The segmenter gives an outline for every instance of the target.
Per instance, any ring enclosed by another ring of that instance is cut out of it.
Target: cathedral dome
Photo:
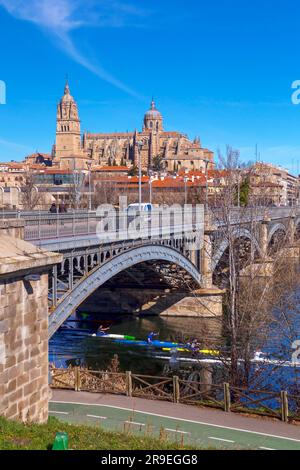
[[[154,100],[152,98],[151,106],[149,110],[146,113],[144,117],[144,130],[149,129],[153,131],[161,132],[163,129],[163,119],[162,115],[156,108]]]
[[[162,115],[161,114],[156,108],[154,100],[152,100],[151,104],[151,108],[146,112],[145,117],[145,118],[152,119],[162,119]]]

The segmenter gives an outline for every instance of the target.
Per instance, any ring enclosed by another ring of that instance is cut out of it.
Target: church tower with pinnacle
[[[74,99],[71,95],[69,85],[67,80],[64,91],[64,94],[57,107],[57,118],[56,137],[55,154],[56,158],[80,155],[81,153],[81,135],[80,122],[77,105]]]

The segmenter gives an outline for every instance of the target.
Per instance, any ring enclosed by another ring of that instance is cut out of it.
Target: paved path
[[[77,392],[65,390],[53,390],[53,394],[49,409],[50,415],[62,420],[75,423],[97,424],[109,429],[128,430],[142,435],[146,433],[158,435],[161,429],[173,440],[198,446],[208,446],[217,448],[230,449],[293,450],[300,450],[300,426],[283,423],[276,421],[257,418],[250,418],[232,413],[167,402],[125,397],[116,395],[104,395],[85,392]]]

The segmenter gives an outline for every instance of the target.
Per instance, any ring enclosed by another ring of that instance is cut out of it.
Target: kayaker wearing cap
[[[159,335],[159,333],[151,332],[150,332],[147,337],[147,340],[148,344],[152,344],[153,340],[154,337]]]

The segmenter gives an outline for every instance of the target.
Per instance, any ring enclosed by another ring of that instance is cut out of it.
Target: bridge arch
[[[255,247],[259,253],[261,252],[259,244],[255,237],[247,229],[243,228],[236,228],[238,229],[233,230],[233,236],[235,240],[242,239],[247,239],[253,242],[255,246]],[[218,246],[216,251],[212,259],[212,272],[214,272],[220,261],[223,255],[229,246],[229,244],[228,239],[224,238]]]
[[[284,224],[280,223],[276,223],[270,230],[268,234],[268,245],[269,245],[272,239],[272,237],[277,233],[275,232],[280,232],[280,231],[285,233],[286,235],[287,231],[286,226]]]
[[[299,240],[300,236],[300,217],[299,217],[295,219],[295,223],[294,226],[295,230],[294,234],[297,240]]]
[[[76,285],[72,291],[66,294],[49,318],[49,339],[78,306],[102,285],[114,276],[127,269],[138,264],[148,261],[166,261],[172,264],[175,264],[182,268],[200,285],[201,281],[201,274],[192,262],[177,250],[169,246],[157,244],[158,245],[149,244],[130,249],[114,257],[104,260],[103,264],[94,269]]]

